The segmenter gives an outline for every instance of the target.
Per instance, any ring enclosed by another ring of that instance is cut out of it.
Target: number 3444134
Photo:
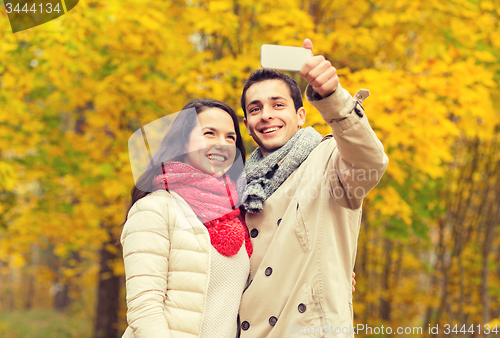
[[[42,3],[38,4],[34,3],[30,6],[26,3],[22,4],[18,3],[10,3],[6,2],[5,4],[7,13],[15,12],[20,13],[24,12],[25,13],[50,13],[54,12],[59,13],[61,10],[58,3],[53,7],[52,3],[48,2],[46,3]]]
[[[444,327],[444,333],[447,334],[453,333],[457,334],[462,333],[464,334],[468,332],[474,334],[475,331],[480,334],[483,333],[487,335],[491,333],[497,334],[499,333],[498,324],[494,325],[493,327],[488,324],[484,324],[482,327],[479,323],[478,325],[471,324],[468,330],[466,324],[462,325],[461,329],[457,323],[453,327],[449,324],[445,324]]]

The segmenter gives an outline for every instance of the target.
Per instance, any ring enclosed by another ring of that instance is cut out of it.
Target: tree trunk
[[[69,305],[71,301],[70,302],[69,293],[69,288],[67,284],[63,284],[58,282],[53,285],[54,299],[54,308],[59,311],[64,311]]]
[[[443,268],[444,264],[445,244],[444,245],[445,229],[445,224],[443,220],[438,221],[439,238],[435,254],[437,258],[434,266],[431,278],[430,287],[429,289],[431,293],[437,293],[438,286],[439,280],[438,275],[439,271]],[[436,311],[435,307],[431,305],[428,305],[425,316],[425,323],[424,327],[429,327],[429,325],[433,324],[434,320],[433,316],[435,315]]]
[[[56,256],[55,258],[56,274],[56,278],[52,286],[51,291],[54,297],[54,301],[53,306],[57,311],[63,311],[70,305],[71,301],[69,294],[69,280],[64,277],[62,270],[64,266],[65,262],[62,258]]]
[[[382,281],[383,285],[383,294],[381,298],[380,311],[380,315],[381,319],[389,322],[391,320],[391,316],[392,298],[390,290],[391,286],[390,279],[391,278],[392,254],[393,243],[388,239],[385,240],[386,248],[385,263],[383,279]]]
[[[483,322],[488,323],[491,319],[490,306],[490,300],[488,288],[488,279],[489,275],[488,266],[488,257],[491,251],[493,241],[494,233],[494,227],[495,223],[498,219],[500,213],[500,209],[497,205],[497,211],[495,216],[491,211],[493,204],[493,202],[490,206],[489,218],[488,216],[486,223],[486,228],[483,245],[483,250],[482,254],[483,258],[481,274],[482,279],[481,290],[481,298],[483,306]],[[497,196],[497,204],[499,198]]]
[[[107,245],[112,245],[112,239],[108,243],[104,243],[100,252],[100,269],[98,287],[98,295],[96,317],[94,332],[94,338],[118,338],[118,321],[120,280],[119,276],[115,276],[109,264],[117,257],[114,253],[109,252],[106,248]]]
[[[35,294],[35,278],[31,272],[32,271],[28,271],[28,275],[27,277],[28,281],[26,297],[24,307],[25,310],[31,310],[33,306],[33,301]]]

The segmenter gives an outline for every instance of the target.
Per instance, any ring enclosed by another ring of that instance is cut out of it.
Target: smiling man
[[[247,88],[245,97],[253,98],[246,106],[246,113],[245,124],[250,134],[260,147],[260,150],[264,156],[284,145],[288,140],[292,138],[295,134],[305,122],[305,109],[301,106],[301,102],[296,102],[300,107],[296,108],[295,102],[291,96],[287,78],[283,77],[283,80],[279,79],[262,80]],[[275,75],[275,72],[261,71],[262,75],[270,74]],[[296,94],[301,98],[301,94],[299,90]]]
[[[259,146],[249,158],[246,164],[248,197],[245,203],[247,225],[252,239],[253,251],[249,284],[243,295],[240,309],[241,337],[257,338],[270,337],[278,338],[304,334],[310,337],[354,337],[353,326],[351,274],[354,267],[361,216],[362,199],[378,183],[388,164],[388,159],[380,142],[370,126],[361,104],[368,95],[368,91],[361,90],[353,97],[340,86],[336,70],[323,56],[312,56],[302,68],[300,74],[308,83],[306,97],[318,110],[333,132],[323,137],[311,127],[302,128],[306,115],[300,90],[294,80],[276,71],[265,69],[258,70],[251,75],[244,87],[241,102],[245,115],[244,122],[250,134]],[[312,42],[306,38],[302,46],[313,50]]]

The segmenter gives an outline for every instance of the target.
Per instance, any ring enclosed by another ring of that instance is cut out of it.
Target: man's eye
[[[284,104],[280,103],[276,103],[276,105],[274,106],[280,107],[284,107]]]
[[[254,108],[251,108],[250,111],[250,113],[256,112],[256,111],[261,108],[256,107]]]

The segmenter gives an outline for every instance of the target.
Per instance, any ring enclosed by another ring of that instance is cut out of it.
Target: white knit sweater
[[[211,250],[211,261],[210,274],[206,304],[201,328],[200,338],[235,338],[237,333],[237,316],[242,294],[248,278],[250,267],[250,262],[244,242],[238,253],[234,256],[228,257],[221,255],[212,245]]]

